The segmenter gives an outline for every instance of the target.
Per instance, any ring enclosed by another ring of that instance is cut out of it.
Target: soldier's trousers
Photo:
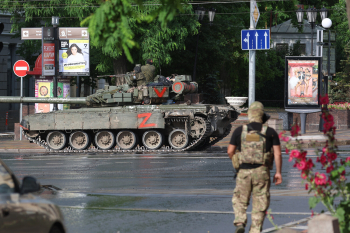
[[[245,227],[247,223],[247,218],[246,211],[249,204],[251,194],[253,199],[252,208],[252,215],[251,213],[252,222],[251,227],[249,233],[257,233],[261,232],[261,231],[267,208],[269,207],[270,201],[270,195],[269,191],[270,187],[270,171],[266,166],[262,166],[254,169],[240,169],[237,176],[236,181],[236,185],[233,196],[232,200],[233,208],[235,216],[234,224],[243,223]]]

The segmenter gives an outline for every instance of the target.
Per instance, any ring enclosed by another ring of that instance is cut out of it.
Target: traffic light
[[[4,24],[0,22],[0,36],[1,34],[2,33],[4,28]],[[0,41],[0,53],[2,51],[3,47],[3,42]]]

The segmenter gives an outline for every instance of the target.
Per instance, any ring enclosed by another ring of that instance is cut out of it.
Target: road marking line
[[[58,165],[63,165],[65,163],[47,163],[45,164]]]
[[[183,213],[194,213],[215,214],[234,214],[234,212],[232,211],[211,211],[191,210],[180,210],[162,209],[158,209],[138,208],[127,208],[107,207],[93,207],[73,206],[58,206],[61,208],[82,209],[88,209],[109,210],[114,210],[129,211],[133,211],[154,212],[162,212]],[[274,215],[311,215],[311,213],[310,212],[304,213],[306,212],[273,212]],[[247,214],[251,214],[251,212],[247,212]]]
[[[297,221],[296,221],[284,224],[280,226],[279,227],[283,229],[283,228],[288,227],[292,227],[306,222],[310,220],[312,218],[311,216]],[[273,228],[269,228],[262,231],[261,233],[265,233],[274,232],[276,231],[275,227],[271,227]],[[325,214],[330,214],[329,212],[325,212]]]
[[[167,162],[149,162],[152,163],[169,163]]]

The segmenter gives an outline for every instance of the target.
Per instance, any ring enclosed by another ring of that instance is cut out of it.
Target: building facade
[[[291,19],[281,24],[271,27],[271,48],[277,49],[291,49],[300,40],[300,52],[302,56],[312,56],[312,54],[316,57],[317,30],[324,30],[324,27],[315,26],[313,33],[312,39],[311,36],[311,26],[307,20],[303,20],[303,27],[301,32],[298,31],[298,27],[294,26],[291,22]],[[311,40],[313,40],[313,53],[311,53],[312,48],[311,47]]]

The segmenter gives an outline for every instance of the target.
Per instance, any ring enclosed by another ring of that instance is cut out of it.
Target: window
[[[295,43],[297,44],[293,44],[293,48],[297,51],[296,52],[303,56],[307,55],[306,54],[306,44],[305,44]]]
[[[287,51],[288,49],[288,44],[286,43],[280,43],[276,44],[276,50],[279,51]]]

